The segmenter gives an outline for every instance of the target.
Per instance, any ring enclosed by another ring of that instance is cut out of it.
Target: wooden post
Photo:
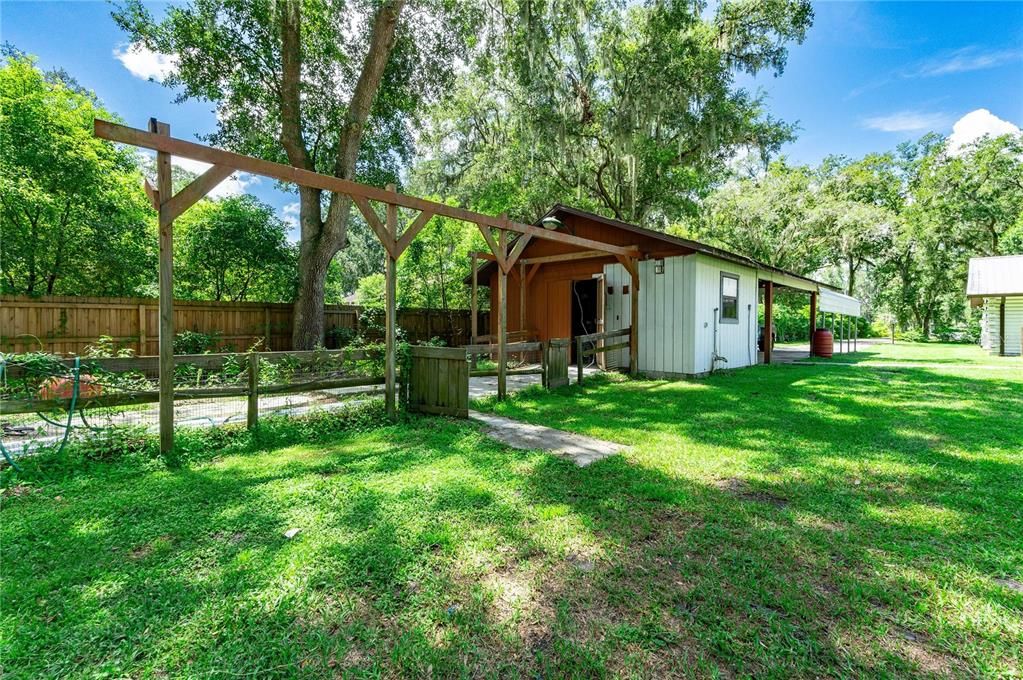
[[[396,415],[396,355],[396,260],[390,249],[387,249],[385,264],[385,405],[387,416],[393,419]],[[397,205],[389,202],[386,207],[386,229],[388,237],[393,241],[397,238]],[[387,184],[387,191],[393,192],[397,189],[394,184]]]
[[[159,417],[160,449],[163,454],[172,453],[174,446],[174,362],[173,345],[174,338],[173,297],[173,220],[168,209],[168,202],[173,193],[171,159],[170,152],[157,152],[156,166],[157,174],[157,189],[160,201],[159,218]],[[152,118],[149,123],[150,132],[165,136],[171,135],[169,125]]]
[[[629,347],[629,373],[635,375],[638,371],[638,359],[639,355],[638,338],[639,312],[639,298],[640,288],[639,283],[638,260],[632,258],[629,269],[630,277],[630,324]]]
[[[499,261],[498,266],[498,289],[497,293],[498,313],[497,335],[498,347],[498,399],[503,400],[506,396],[506,382],[507,362],[506,347],[507,325],[507,274]],[[499,232],[498,247],[499,253],[494,253],[503,261],[507,252],[507,232],[501,228]]]
[[[248,355],[248,379],[247,428],[252,429],[258,425],[258,388],[259,366],[259,358],[257,352],[250,352]]]
[[[765,315],[764,334],[764,346],[763,351],[765,364],[770,364],[772,359],[773,342],[772,338],[773,334],[773,281],[765,281],[764,290],[764,311]]]
[[[138,355],[141,356],[145,355],[147,343],[148,342],[146,324],[146,310],[144,304],[139,304],[138,309],[139,339],[139,348]]]
[[[520,283],[519,298],[519,305],[520,309],[519,318],[519,330],[524,332],[526,329],[526,308],[525,304],[526,290],[526,281],[525,264],[520,262],[519,265],[519,279]]]
[[[545,389],[548,387],[547,364],[548,343],[541,341],[541,348],[540,352],[541,362],[541,373],[542,385]]]
[[[471,331],[470,344],[477,344],[478,328],[478,262],[476,254],[474,252],[471,257],[472,278],[471,293]]]
[[[809,320],[810,340],[810,356],[813,357],[813,339],[816,328],[817,302],[817,292],[811,292],[810,295]]]
[[[583,382],[584,373],[583,358],[583,343],[581,337],[577,335],[576,340],[577,377],[577,384],[581,386]]]
[[[1005,356],[1005,329],[1006,325],[1005,320],[1005,313],[1006,299],[1003,295],[1000,300],[999,317],[999,356]]]
[[[856,352],[858,351],[858,317],[854,317],[853,334],[853,351]]]

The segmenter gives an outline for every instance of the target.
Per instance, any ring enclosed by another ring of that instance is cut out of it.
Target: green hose
[[[36,414],[46,422],[56,426],[65,428],[64,434],[56,454],[62,453],[68,441],[72,427],[72,422],[75,412],[80,392],[80,358],[76,356],[72,370],[73,376],[73,389],[68,411],[67,424],[62,424],[51,420],[40,412]],[[22,471],[4,445],[0,437],[0,452],[9,464],[18,472]],[[2,378],[5,362],[0,361],[0,378]]]

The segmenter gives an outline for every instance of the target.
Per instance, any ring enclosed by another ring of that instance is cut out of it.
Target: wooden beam
[[[150,149],[216,165],[225,165],[237,170],[305,186],[395,205],[421,211],[431,211],[437,215],[474,223],[483,228],[497,228],[530,235],[534,237],[625,256],[637,256],[636,250],[516,222],[503,217],[491,216],[429,200],[405,195],[379,188],[282,164],[251,157],[96,119],[94,123],[94,135],[103,139]]]
[[[810,295],[809,318],[810,344],[810,356],[813,357],[813,339],[816,328],[817,306],[817,292],[811,292]]]
[[[493,254],[493,259],[498,265],[502,272],[506,272],[504,265],[504,254],[499,247],[498,243],[494,239],[489,226],[478,224],[479,229],[491,250]],[[504,230],[499,230],[502,235],[505,233]]]
[[[497,329],[498,343],[497,361],[498,365],[498,399],[502,400],[506,397],[507,349],[507,273],[503,267],[499,267],[498,274],[498,288],[497,292],[498,314],[498,325]],[[499,237],[498,250],[494,252],[503,260],[507,241],[507,234],[506,230],[500,230]]]
[[[472,256],[481,259],[485,259],[491,261],[496,262],[497,260],[496,256],[491,253],[480,251],[476,251],[469,254]]]
[[[532,280],[541,267],[541,263],[536,263],[531,266],[526,278],[527,285],[531,284]]]
[[[519,331],[526,331],[526,308],[525,301],[527,284],[526,280],[525,265],[520,263],[519,268]]]
[[[478,261],[477,256],[474,252],[471,256],[472,277],[471,294],[471,333],[470,344],[475,344],[478,333]]]
[[[388,418],[396,418],[396,327],[397,323],[396,312],[396,261],[397,255],[392,248],[386,256],[385,263],[385,407]],[[386,207],[386,237],[393,245],[397,236],[397,205],[388,203]],[[394,192],[394,185],[388,185],[388,191]],[[372,209],[367,203],[367,208]]]
[[[170,454],[174,447],[174,356],[173,347],[174,335],[173,284],[173,219],[167,219],[168,206],[165,200],[159,207],[159,408],[159,432],[161,453]],[[172,196],[172,177],[171,154],[166,151],[158,151],[156,160],[157,180],[157,190],[162,198]],[[151,132],[156,136],[169,138],[170,130],[169,125],[152,118],[149,123]]]
[[[772,340],[773,330],[773,282],[769,281],[765,281],[764,286],[765,295],[764,302],[765,314],[764,337],[764,364],[771,364],[773,344]],[[834,332],[834,320],[832,326]]]
[[[523,258],[521,261],[526,264],[533,264],[550,263],[608,257],[612,254],[605,251],[595,250],[586,250],[555,255],[540,256],[528,258]]]
[[[407,248],[420,232],[433,217],[434,213],[430,211],[422,211],[406,228],[397,241],[396,252],[396,256],[400,256]]]
[[[235,171],[231,167],[220,165],[213,165],[166,202],[166,219],[174,220],[186,210],[204,197],[221,182],[227,178]]]
[[[392,258],[396,257],[396,246],[395,241],[391,236],[389,232],[389,228],[384,225],[373,208],[365,198],[360,196],[353,196],[352,199],[363,215],[366,221],[376,234],[379,240],[385,249],[388,255]]]
[[[147,195],[154,210],[159,212],[160,206],[159,191],[150,183],[148,179],[144,179],[143,187]]]
[[[528,245],[532,238],[532,236],[528,234],[524,234],[518,238],[511,252],[506,259],[505,265],[506,271],[510,270],[514,265],[521,255],[526,246]]]

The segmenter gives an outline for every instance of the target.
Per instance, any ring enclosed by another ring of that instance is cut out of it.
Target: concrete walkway
[[[504,417],[470,411],[469,418],[484,424],[487,435],[513,448],[524,450],[546,450],[557,456],[567,458],[581,467],[624,451],[627,447],[614,443],[543,426],[532,425]]]

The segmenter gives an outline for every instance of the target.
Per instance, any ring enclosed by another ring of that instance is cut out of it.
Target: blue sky
[[[997,132],[1023,125],[1023,2],[816,2],[816,21],[803,45],[792,47],[784,75],[740,78],[741,85],[765,91],[770,114],[799,125],[798,139],[783,150],[793,162],[815,163],[831,153],[852,156],[891,149],[900,142],[932,130],[966,139],[984,132]],[[36,56],[44,68],[63,66],[131,125],[144,128],[150,115],[171,123],[173,135],[190,139],[215,127],[212,104],[199,102],[173,103],[174,93],[144,77],[158,73],[161,64],[155,55],[125,54],[125,38],[110,18],[110,6],[104,2],[3,2],[0,6],[0,38]],[[283,215],[294,217],[287,207],[297,199],[259,178],[242,177],[223,187],[224,191],[246,190],[273,204]]]

